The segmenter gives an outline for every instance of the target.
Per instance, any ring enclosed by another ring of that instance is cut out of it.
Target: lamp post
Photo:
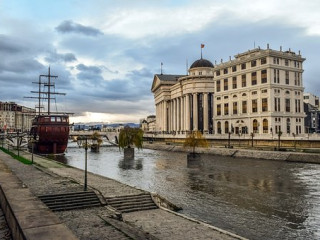
[[[85,151],[85,172],[84,187],[84,191],[87,191],[87,155],[88,145],[88,141],[87,136],[80,137],[80,135],[77,139],[77,143],[79,147],[84,147]]]
[[[253,143],[254,133],[252,131],[250,135],[251,135],[251,145],[253,148]]]
[[[228,148],[230,148],[230,144],[231,132],[228,132]]]

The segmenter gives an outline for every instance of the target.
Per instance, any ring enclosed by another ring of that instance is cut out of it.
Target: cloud
[[[63,33],[76,33],[85,35],[90,36],[94,36],[103,35],[103,34],[100,30],[95,28],[82,25],[69,20],[65,20],[67,21],[63,21],[60,25],[55,28],[58,32]]]
[[[72,62],[77,61],[77,60],[76,56],[72,53],[57,53],[56,49],[55,51],[51,52],[49,52],[49,56],[45,57],[45,60],[49,63],[53,63],[61,61],[68,63],[68,62]]]

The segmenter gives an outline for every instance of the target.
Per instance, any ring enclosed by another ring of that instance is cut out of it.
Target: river
[[[183,208],[181,213],[206,222],[213,225],[251,239],[320,239],[320,165],[300,163],[291,163],[279,161],[234,158],[210,155],[204,155],[201,166],[194,168],[187,168],[186,153],[172,152],[144,149],[136,152],[135,160],[129,161],[124,161],[122,152],[116,147],[105,147],[100,149],[100,153],[92,153],[88,150],[88,171],[111,178],[130,185],[152,192],[156,192],[175,204]],[[84,149],[70,147],[65,155],[67,164],[84,170]]]

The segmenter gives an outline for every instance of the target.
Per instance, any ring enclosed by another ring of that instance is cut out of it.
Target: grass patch
[[[12,152],[2,147],[0,147],[1,150],[15,159],[27,165],[31,165],[32,163],[31,161],[21,156],[19,156]]]

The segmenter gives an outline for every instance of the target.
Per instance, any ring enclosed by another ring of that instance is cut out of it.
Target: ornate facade
[[[207,134],[226,134],[230,133],[243,134],[253,133],[258,134],[275,134],[281,131],[285,135],[304,134],[304,122],[305,114],[303,108],[303,85],[302,76],[303,70],[302,66],[304,59],[301,55],[291,51],[273,50],[268,48],[264,49],[257,48],[240,54],[235,55],[235,59],[214,66],[210,61],[201,58],[192,64],[187,75],[167,75],[155,74],[151,90],[154,94],[156,109],[156,130],[163,132],[181,132],[199,130]]]

